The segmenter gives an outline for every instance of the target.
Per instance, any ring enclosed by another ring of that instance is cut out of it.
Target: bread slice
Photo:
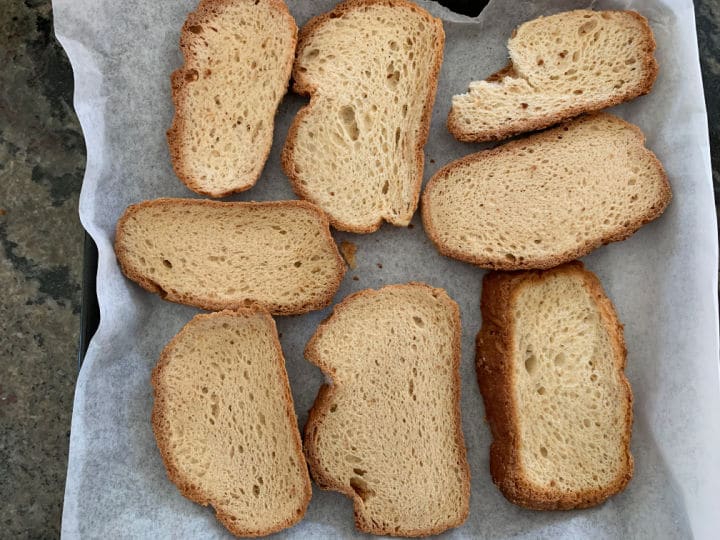
[[[576,261],[545,272],[489,273],[484,278],[481,305],[483,324],[477,339],[477,375],[493,440],[490,451],[490,467],[493,480],[508,500],[523,507],[546,510],[581,508],[596,505],[625,488],[633,473],[633,459],[629,449],[632,421],[632,392],[624,373],[626,353],[622,327],[597,277]]]
[[[311,20],[301,31],[293,75],[295,92],[311,96],[311,102],[298,113],[289,131],[282,157],[282,164],[296,194],[319,205],[329,216],[332,225],[337,229],[359,233],[369,233],[379,228],[383,220],[397,226],[407,226],[417,206],[422,179],[424,162],[423,147],[427,139],[431,114],[443,52],[444,38],[442,23],[414,4],[401,0],[349,0],[340,4],[332,11]]]
[[[519,133],[545,128],[586,112],[592,112],[624,102],[649,92],[656,78],[658,67],[654,57],[655,43],[652,31],[646,19],[634,11],[604,11],[576,10],[536,19],[522,25],[515,30],[508,43],[511,64],[486,80],[471,83],[467,94],[454,96],[447,127],[458,140],[478,142],[503,139]]]
[[[304,201],[242,202],[225,203],[190,199],[157,199],[130,206],[118,222],[115,243],[116,255],[123,273],[148,291],[159,294],[166,300],[195,306],[209,310],[219,310],[257,304],[278,315],[298,314],[324,307],[330,303],[345,273],[345,267],[330,233],[327,218],[317,207]]]
[[[644,147],[644,135],[637,127],[609,114],[600,114],[580,118],[553,129],[482,152],[466,156],[444,167],[430,180],[423,195],[422,213],[425,230],[442,254],[486,268],[509,270],[551,267],[584,255],[601,245],[626,238],[662,213],[671,199],[671,191],[663,168],[653,153]]]
[[[172,162],[177,175],[192,191],[213,197],[221,197],[251,188],[260,175],[272,145],[274,119],[279,103],[287,90],[297,38],[296,23],[282,0],[201,0],[197,10],[189,14],[181,32],[180,45],[185,61],[184,65],[172,74],[171,81],[175,115],[167,136]]]
[[[283,356],[274,321],[269,314],[257,308],[200,315],[193,318],[165,348],[152,375],[155,398],[152,415],[153,430],[169,477],[185,497],[204,506],[210,504],[225,527],[238,536],[255,536],[269,534],[290,526],[302,519],[311,497],[311,486],[301,447],[301,443]]]
[[[397,536],[419,536],[439,533],[463,523],[468,515],[470,480],[460,416],[460,384],[459,373],[461,326],[458,306],[443,290],[415,283],[362,291],[349,296],[335,307],[333,314],[321,324],[306,347],[305,356],[333,380],[321,387],[305,428],[305,451],[312,475],[320,487],[341,492],[354,500],[356,528],[364,532]]]

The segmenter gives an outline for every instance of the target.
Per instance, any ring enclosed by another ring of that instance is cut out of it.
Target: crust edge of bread
[[[544,129],[574,118],[585,113],[593,113],[606,109],[647,94],[651,91],[657,77],[659,68],[654,53],[656,49],[656,42],[651,28],[646,18],[636,11],[632,10],[610,10],[629,15],[639,21],[643,31],[643,37],[648,42],[648,47],[643,56],[643,65],[645,76],[636,85],[628,87],[625,91],[605,100],[598,100],[590,105],[569,106],[565,109],[542,117],[532,118],[520,118],[510,127],[502,129],[475,131],[464,128],[460,121],[458,112],[454,104],[451,107],[446,124],[448,130],[457,141],[464,142],[489,142],[503,140],[520,134]],[[511,60],[508,65],[485,79],[486,82],[498,82],[513,71],[513,65]]]
[[[515,273],[489,273],[484,278],[481,298],[482,326],[476,338],[476,374],[493,440],[490,449],[490,468],[493,481],[510,502],[526,508],[540,510],[564,510],[586,508],[597,505],[623,490],[633,476],[634,462],[630,449],[630,441],[633,419],[632,407],[633,394],[625,373],[626,351],[623,329],[610,300],[606,295],[598,278],[579,261],[574,261],[550,270]],[[512,301],[526,282],[542,280],[546,276],[563,273],[580,273],[588,290],[593,297],[610,336],[621,381],[626,391],[627,409],[622,443],[626,459],[626,466],[613,481],[604,488],[563,494],[552,494],[537,488],[522,475],[518,457],[517,414],[509,381],[512,371],[504,359],[509,357],[513,339],[512,328]]]
[[[188,14],[180,33],[180,48],[183,58],[183,64],[171,74],[171,96],[174,107],[174,111],[172,123],[166,134],[171,163],[176,176],[192,191],[202,195],[214,198],[222,198],[251,189],[260,177],[271,151],[276,113],[283,96],[288,90],[296,46],[298,42],[298,28],[294,18],[283,0],[261,0],[284,15],[293,34],[292,49],[288,51],[286,65],[284,70],[285,92],[280,96],[273,112],[270,124],[266,129],[271,133],[270,140],[260,157],[261,162],[256,174],[247,177],[243,183],[229,189],[209,189],[196,181],[187,169],[186,162],[180,149],[182,144],[178,139],[184,128],[185,121],[184,114],[187,91],[188,87],[184,80],[184,73],[194,65],[187,40],[188,28],[210,13],[211,8],[233,3],[238,0],[201,0],[196,9]]]
[[[299,57],[306,44],[307,38],[332,18],[336,18],[358,7],[376,5],[382,5],[409,9],[423,16],[435,29],[439,37],[435,53],[435,60],[427,84],[427,92],[423,107],[423,112],[418,132],[418,143],[415,150],[414,158],[419,165],[418,174],[414,181],[413,204],[411,209],[405,217],[408,224],[418,207],[422,185],[424,166],[424,147],[429,136],[430,125],[443,58],[445,35],[442,21],[435,17],[419,6],[406,0],[345,0],[337,5],[330,11],[312,18],[301,29],[298,38],[295,57]],[[293,92],[310,97],[310,102],[300,109],[291,123],[281,155],[281,166],[289,180],[295,194],[305,200],[318,204],[310,192],[302,185],[300,176],[295,172],[294,161],[295,143],[299,127],[314,105],[314,98],[318,90],[297,67],[297,61],[292,68]],[[408,226],[401,222],[381,215],[369,225],[354,225],[340,220],[328,214],[329,221],[335,229],[352,233],[365,234],[375,232],[386,222],[396,226]]]
[[[237,536],[265,536],[292,526],[301,520],[304,516],[312,496],[312,488],[307,468],[303,459],[302,442],[295,414],[294,404],[284,363],[284,355],[280,344],[275,321],[269,313],[260,307],[249,307],[195,315],[164,347],[156,366],[152,369],[151,382],[153,389],[153,405],[151,417],[152,429],[169,479],[177,488],[184,497],[203,506],[211,505],[216,514],[216,518],[230,531]],[[163,407],[163,400],[159,398],[163,389],[161,374],[168,364],[176,345],[186,332],[190,331],[189,326],[196,320],[241,316],[247,318],[260,315],[266,322],[273,337],[273,342],[278,352],[278,359],[282,371],[285,375],[283,383],[284,391],[283,401],[290,424],[295,426],[294,435],[296,454],[300,464],[299,468],[304,471],[305,482],[304,497],[299,508],[300,512],[290,519],[286,519],[267,529],[257,530],[244,529],[232,522],[231,515],[222,512],[222,505],[193,485],[191,479],[185,478],[173,459],[172,452],[168,447],[168,441],[160,429],[166,413]]]
[[[610,243],[624,240],[630,237],[644,225],[658,218],[665,210],[672,199],[672,192],[666,172],[656,155],[645,146],[646,137],[639,127],[611,114],[602,111],[581,116],[547,130],[531,134],[527,137],[507,142],[494,148],[473,153],[458,159],[446,165],[436,172],[428,182],[422,195],[421,214],[424,228],[431,241],[442,255],[486,269],[510,271],[517,270],[546,270],[582,257],[602,246]],[[662,187],[662,196],[648,212],[629,223],[626,227],[620,228],[594,241],[588,241],[576,248],[563,253],[536,259],[529,259],[523,262],[512,262],[502,258],[480,257],[445,246],[434,225],[430,211],[430,190],[443,177],[457,167],[470,163],[481,162],[500,154],[502,150],[512,149],[534,142],[552,138],[553,130],[571,123],[586,121],[599,117],[609,117],[635,132],[640,147],[656,168]]]
[[[357,298],[378,294],[381,290],[414,287],[425,288],[442,299],[452,312],[453,324],[457,330],[453,337],[453,367],[455,438],[465,470],[463,487],[464,491],[464,505],[457,520],[435,528],[405,531],[401,533],[382,528],[378,528],[363,520],[356,509],[362,500],[351,488],[337,481],[321,467],[312,435],[313,430],[320,424],[329,411],[329,402],[335,394],[334,384],[323,383],[309,412],[303,432],[305,455],[312,478],[321,489],[335,491],[341,493],[353,501],[355,525],[358,530],[370,534],[406,537],[423,537],[437,534],[459,526],[466,521],[469,514],[469,504],[471,492],[471,475],[467,459],[467,454],[461,420],[461,407],[460,403],[461,381],[459,372],[461,357],[461,338],[462,328],[459,307],[443,288],[436,288],[421,282],[407,282],[409,283],[388,285],[377,289],[365,289],[351,294],[335,305],[331,314],[321,322],[306,346],[304,354],[309,361],[320,369],[326,377],[332,379],[335,372],[334,368],[323,363],[316,348],[316,343],[332,320],[337,312],[341,312]]]
[[[116,225],[114,249],[121,271],[128,278],[150,293],[157,294],[164,300],[180,304],[193,306],[209,311],[234,310],[259,306],[274,315],[297,315],[324,308],[330,304],[342,281],[347,269],[329,229],[329,224],[326,214],[315,205],[307,201],[299,200],[278,200],[258,202],[227,202],[197,199],[173,198],[158,198],[144,201],[128,206]],[[323,294],[313,301],[295,306],[265,303],[248,299],[234,302],[220,301],[198,296],[183,299],[164,289],[152,279],[137,271],[130,265],[126,257],[126,251],[122,246],[124,234],[124,225],[129,218],[140,209],[155,206],[160,206],[168,202],[172,204],[213,207],[231,205],[277,207],[301,207],[317,215],[326,241],[332,247],[338,267],[338,271],[334,279]]]

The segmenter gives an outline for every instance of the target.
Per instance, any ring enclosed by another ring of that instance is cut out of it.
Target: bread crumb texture
[[[470,478],[461,426],[459,405],[460,389],[459,371],[461,327],[458,307],[443,290],[415,283],[362,291],[352,295],[336,306],[332,315],[319,327],[306,349],[306,356],[330,377],[334,383],[322,386],[305,429],[305,450],[313,477],[321,487],[342,492],[353,499],[356,525],[360,531],[398,536],[411,536],[435,534],[463,523],[468,514]]]
[[[302,454],[301,444],[283,357],[274,323],[270,315],[258,308],[195,316],[165,348],[152,375],[155,399],[152,418],[155,435],[169,477],[183,495],[200,504],[213,506],[221,523],[238,536],[253,536],[269,534],[294,524],[302,518],[311,496],[310,481]]]
[[[258,203],[227,203],[189,199],[158,199],[130,206],[118,222],[115,244],[117,257],[124,274],[151,292],[157,293],[167,300],[213,310],[242,307],[251,304],[257,304],[276,314],[297,314],[324,307],[330,303],[344,275],[345,266],[330,233],[327,218],[316,206],[303,201],[278,201]]]
[[[167,135],[171,158],[176,174],[191,190],[213,197],[223,197],[235,192],[247,190],[255,184],[263,168],[272,144],[274,119],[277,108],[288,87],[297,37],[296,23],[282,0],[201,0],[197,10],[189,14],[181,32],[180,46],[185,62],[171,77],[175,116]]]
[[[495,482],[511,501],[526,507],[542,509],[564,509],[592,506],[623,489],[632,476],[633,462],[629,448],[632,419],[632,394],[624,372],[626,354],[622,329],[610,300],[605,295],[597,278],[578,263],[571,263],[550,271],[509,274],[490,273],[485,279],[482,300],[483,325],[477,341],[477,363],[478,377],[494,439],[491,451],[491,471]]]
[[[468,93],[454,96],[447,126],[455,137],[463,141],[486,141],[503,139],[519,133],[544,128],[586,112],[592,112],[624,102],[650,91],[657,75],[658,67],[654,57],[655,43],[652,31],[646,19],[634,11],[604,11],[576,10],[536,19],[519,26],[508,41],[510,60],[509,66],[485,80],[470,83]]]
[[[357,246],[355,243],[347,241],[342,241],[340,244],[340,250],[343,257],[347,263],[349,267],[353,270],[357,268],[357,261],[356,257],[357,251]]]
[[[661,215],[671,199],[671,190],[662,166],[653,153],[644,147],[644,135],[637,127],[609,114],[584,116],[553,129],[502,145],[492,150],[472,154],[451,163],[435,174],[428,184],[423,195],[422,216],[426,231],[441,253],[485,268],[509,270],[551,267],[584,255],[603,244],[625,239],[645,224]]]
[[[415,5],[401,0],[350,0],[340,4],[332,11],[310,21],[301,31],[293,74],[295,91],[312,96],[310,104],[299,112],[289,132],[282,158],[283,167],[298,195],[315,203],[328,213],[332,226],[342,230],[363,233],[375,231],[384,220],[396,225],[407,226],[417,206],[424,164],[423,146],[426,142],[444,46],[443,23]]]

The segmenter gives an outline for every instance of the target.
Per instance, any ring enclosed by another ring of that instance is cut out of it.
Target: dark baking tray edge
[[[82,366],[89,344],[99,325],[99,309],[96,291],[96,280],[98,264],[98,252],[95,243],[90,235],[85,231],[84,236],[83,259],[82,292],[81,313],[79,343],[78,352],[78,369]]]

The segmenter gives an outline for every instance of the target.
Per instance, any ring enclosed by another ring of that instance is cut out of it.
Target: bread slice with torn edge
[[[294,91],[311,97],[310,103],[298,113],[289,131],[282,156],[282,164],[295,192],[301,197],[314,202],[326,212],[334,228],[359,233],[369,233],[379,228],[383,220],[398,226],[408,226],[417,206],[422,181],[424,162],[423,146],[427,140],[431,115],[443,53],[444,37],[442,23],[414,4],[401,0],[347,0],[330,12],[313,19],[302,28],[293,73]]]
[[[278,315],[300,314],[327,306],[338,289],[346,269],[329,230],[329,224],[323,212],[310,203],[302,201],[242,202],[227,203],[192,199],[156,199],[130,206],[118,222],[115,241],[115,252],[123,273],[148,291],[159,294],[166,300],[212,310],[230,309],[256,304]]]
[[[486,268],[506,270],[549,268],[582,256],[604,244],[625,239],[646,223],[660,216],[671,199],[671,190],[662,166],[654,154],[644,146],[645,137],[637,127],[609,114],[601,113],[591,116],[584,116],[552,129],[456,160],[437,172],[429,182],[423,195],[422,214],[425,231],[442,254]]]
[[[493,440],[490,450],[490,467],[493,480],[508,500],[523,507],[545,510],[583,508],[596,505],[624,489],[633,475],[633,459],[630,452],[632,417],[632,392],[625,374],[626,353],[622,326],[597,277],[577,261],[551,270],[540,272],[488,273],[483,282],[481,306],[483,324],[477,338],[477,375]]]
[[[305,356],[333,380],[321,387],[305,428],[305,449],[312,476],[320,487],[340,492],[353,499],[356,527],[363,532],[396,536],[421,536],[439,533],[463,523],[468,515],[470,480],[460,416],[460,384],[459,373],[461,326],[458,305],[443,291],[417,282],[361,291],[349,296],[334,308],[333,314],[321,324],[307,346]]]
[[[172,74],[171,81],[175,115],[167,136],[171,159],[177,176],[193,191],[212,197],[222,197],[251,188],[260,176],[271,147],[276,110],[287,90],[297,39],[297,25],[282,0],[201,0],[197,10],[189,14],[181,32],[180,47],[186,63]]]
[[[311,487],[300,438],[283,356],[274,321],[268,313],[258,308],[199,315],[193,318],[165,348],[152,375],[154,398],[152,422],[158,446],[169,477],[185,497],[204,506],[211,505],[221,523],[237,536],[257,536],[269,534],[290,526],[302,519],[311,497]]]
[[[652,31],[646,19],[634,11],[604,11],[576,10],[543,17],[524,23],[515,30],[508,43],[510,62],[508,66],[486,80],[470,83],[468,93],[454,96],[448,122],[449,131],[459,140],[469,142],[499,140],[521,133],[544,128],[587,112],[592,112],[624,102],[649,92],[656,78],[658,69],[654,56],[655,43]]]

